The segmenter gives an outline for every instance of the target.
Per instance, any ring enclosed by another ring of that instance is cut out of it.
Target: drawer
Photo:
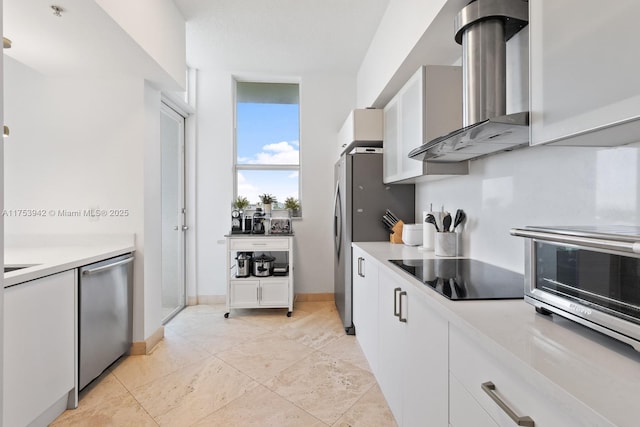
[[[489,395],[491,394],[513,411],[515,415],[522,417],[527,416],[531,417],[535,423],[535,427],[556,426],[570,427],[599,426],[613,426],[572,396],[550,383],[540,374],[522,364],[516,359],[510,360],[511,354],[492,354],[472,338],[451,325],[450,330],[450,379],[457,379],[461,385],[498,425],[511,427],[516,425],[507,413],[508,409],[504,409]],[[481,386],[490,382],[496,387],[493,391],[486,390]],[[457,402],[450,405],[456,409]]]
[[[264,238],[236,238],[238,239],[231,238],[229,242],[229,247],[231,250],[252,251],[256,251],[289,250],[289,238],[272,238],[266,237]]]
[[[450,390],[450,427],[464,427],[468,426],[481,427],[497,427],[498,425],[470,394],[452,373],[449,378]]]

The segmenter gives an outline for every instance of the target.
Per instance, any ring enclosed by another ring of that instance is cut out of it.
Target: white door
[[[161,199],[162,231],[162,298],[163,322],[167,321],[183,308],[185,304],[185,232],[187,228],[185,222],[185,185],[184,126],[185,118],[163,103],[161,107]]]

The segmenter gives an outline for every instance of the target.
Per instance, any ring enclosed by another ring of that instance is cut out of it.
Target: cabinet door
[[[231,307],[240,308],[250,308],[258,306],[259,294],[259,280],[231,280],[229,288],[229,303]]]
[[[436,163],[425,163],[409,158],[408,153],[425,143],[429,134],[429,139],[442,136],[462,126],[461,115],[462,109],[461,102],[462,98],[461,93],[462,83],[460,67],[428,65],[420,67],[416,72],[384,108],[384,182],[391,183],[409,180],[424,175],[463,174],[468,173],[465,163],[445,167]]]
[[[407,82],[404,88],[400,100],[400,120],[399,167],[401,177],[412,177],[421,176],[423,169],[423,163],[408,157],[409,152],[418,147],[424,143],[425,111],[424,105],[425,99],[424,76],[424,67]]]
[[[384,150],[384,183],[390,183],[422,175],[422,163],[408,158],[409,152],[423,143],[424,129],[424,67],[422,67],[410,79],[384,109],[385,125],[384,132],[385,138],[383,142]]]
[[[356,109],[351,112],[338,133],[337,159],[342,154],[349,145],[355,142],[361,143],[364,142],[373,142],[380,143],[383,139],[383,114],[382,110],[374,109]]]
[[[368,362],[373,373],[377,371],[378,349],[378,269],[377,263],[361,250],[353,247],[353,321],[356,331],[356,338]]]
[[[405,356],[404,364],[405,368],[403,407],[403,426],[416,426],[425,425],[425,420],[429,420],[429,427],[446,427],[448,423],[448,395],[446,391],[448,387],[448,322],[427,305],[426,296],[411,286],[406,286],[407,298],[402,301],[404,314],[407,319],[406,328],[406,343],[403,352]]]
[[[402,302],[407,300],[401,295],[400,282],[388,273],[385,268],[380,268],[379,273],[379,335],[378,358],[378,368],[376,376],[381,389],[398,425],[403,425],[402,415],[404,378],[404,362],[406,351],[406,324],[400,321],[400,316],[394,315],[400,311]]]
[[[71,270],[21,284],[5,289],[4,304],[4,377],[3,381],[4,405],[3,421],[5,426],[24,426],[29,424],[75,387],[76,369],[76,270]]]
[[[393,98],[384,109],[384,137],[383,144],[384,152],[383,175],[385,184],[390,182],[399,174],[399,153],[400,149],[399,120],[399,103],[397,98]]]
[[[637,53],[637,18],[640,14],[640,3],[636,0],[619,0],[606,5],[597,0],[539,0],[530,2],[531,138],[532,145],[557,141],[561,144],[574,145],[620,145],[638,140],[640,101],[640,57]],[[611,125],[627,121],[626,125],[611,127]]]
[[[289,289],[290,283],[287,277],[280,280],[272,279],[260,280],[260,306],[276,306],[280,307],[289,305]]]

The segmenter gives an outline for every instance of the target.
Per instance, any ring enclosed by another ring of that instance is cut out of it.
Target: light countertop
[[[4,274],[4,288],[21,283],[82,266],[113,257],[135,251],[135,238],[133,234],[126,235],[94,235],[78,236],[74,235],[58,236],[5,236],[5,266],[21,265],[32,265],[32,266]]]
[[[224,237],[231,238],[265,238],[288,237],[292,237],[295,235],[293,231],[290,233],[267,233],[257,234],[249,233],[225,234]]]
[[[425,294],[431,308],[447,319],[449,323],[477,341],[495,357],[525,375],[526,379],[555,395],[567,393],[611,422],[620,426],[635,426],[640,418],[640,406],[628,403],[640,397],[640,354],[630,346],[571,321],[556,315],[548,316],[537,314],[533,306],[521,300],[473,301],[451,301],[441,295],[398,267],[388,262],[389,259],[423,259],[436,258],[432,251],[423,252],[414,247],[383,242],[353,243],[399,277],[410,283]]]

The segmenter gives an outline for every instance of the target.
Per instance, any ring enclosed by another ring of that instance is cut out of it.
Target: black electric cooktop
[[[390,261],[442,295],[452,300],[481,300],[504,299],[522,299],[524,295],[524,276],[509,270],[476,260],[468,259],[405,259],[403,260],[388,260]]]

